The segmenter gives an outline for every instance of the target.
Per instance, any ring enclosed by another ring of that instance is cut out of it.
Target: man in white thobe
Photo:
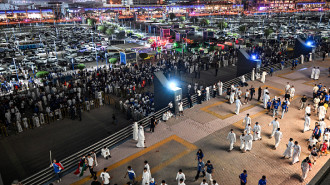
[[[136,142],[138,139],[138,126],[137,122],[134,122],[132,126],[133,130],[133,138]]]
[[[221,96],[223,92],[222,93],[223,85],[223,84],[220,80],[217,85],[218,87],[218,92],[220,96]]]
[[[236,108],[235,113],[237,116],[239,113],[241,105],[242,106],[241,102],[239,98],[238,97],[235,101]]]
[[[306,114],[305,117],[304,128],[303,132],[309,131],[310,129],[310,125],[311,121],[310,114]]]
[[[229,152],[233,149],[234,145],[234,144],[236,141],[236,135],[233,131],[233,129],[231,129],[232,130],[228,133],[227,140],[229,140],[230,144],[230,146],[228,152]]]
[[[178,185],[180,185],[180,180],[183,179],[182,183],[183,182],[184,184],[185,179],[186,181],[185,175],[180,168],[178,174],[177,172],[176,180],[178,181]]]
[[[142,185],[149,185],[150,179],[150,175],[148,171],[147,172],[147,168],[144,168],[143,174],[142,177]]]
[[[310,114],[311,114],[311,107],[309,103],[305,109],[305,115]]]
[[[145,146],[144,141],[145,143],[144,129],[142,125],[139,126],[138,135],[138,142],[136,146],[139,148],[144,148]]]
[[[290,99],[292,100],[294,98],[295,90],[294,86],[292,85],[289,91],[290,91]]]
[[[278,123],[277,118],[276,118],[271,122],[270,121],[269,126],[272,125],[273,125],[273,128],[272,133],[270,137],[271,139],[273,137],[276,131],[280,126],[279,121]]]
[[[280,128],[278,128],[274,135],[275,140],[275,144],[274,149],[275,151],[276,149],[280,143],[281,140],[283,136],[281,130],[280,132]]]
[[[290,138],[288,143],[287,146],[287,147],[284,153],[283,154],[283,158],[282,156],[283,160],[285,158],[291,158],[292,157],[293,147],[294,145],[293,140],[294,139]]]
[[[314,79],[315,75],[315,72],[316,70],[314,66],[312,69],[311,75],[311,79]]]
[[[288,93],[290,89],[291,86],[288,81],[287,84],[285,87],[285,92]]]
[[[262,72],[261,81],[263,83],[265,83],[265,79],[267,74],[268,73],[264,71]]]
[[[299,162],[299,158],[301,153],[301,148],[299,144],[298,145],[298,141],[295,141],[295,143],[293,147],[293,152],[292,161],[292,165],[298,162]]]
[[[230,93],[230,97],[229,100],[230,104],[234,103],[235,99],[235,91],[232,90]]]
[[[251,134],[247,134],[244,138],[245,142],[244,151],[242,152],[246,152],[248,150],[249,152],[252,148],[252,146],[253,136]]]
[[[243,122],[243,126],[245,122],[245,130],[247,128],[250,123],[251,125],[251,116],[250,118],[248,113],[247,115],[244,119]]]
[[[315,68],[315,73],[314,80],[318,80],[320,75],[320,70],[318,66],[316,70]]]
[[[104,146],[101,150],[101,155],[106,159],[108,159],[110,157],[111,159],[111,155],[109,149],[105,147]]]
[[[326,127],[326,123],[324,122],[324,118],[322,118],[319,122],[319,123],[321,134],[325,134],[324,133]]]
[[[16,122],[17,130],[19,133],[23,132],[23,130],[20,122],[22,121],[18,120]]]
[[[243,131],[242,134],[240,137],[240,150],[243,150],[245,147],[245,142],[244,137],[245,139],[245,134]]]
[[[311,163],[310,159],[308,158],[310,157],[306,157],[301,164],[302,174],[302,178],[304,182],[307,177],[309,171],[311,171],[311,167],[309,163]]]
[[[144,168],[146,168],[148,173],[149,173],[150,179],[151,180],[152,179],[149,163],[148,165],[148,161],[144,161]]]
[[[319,108],[318,113],[318,119],[321,120],[325,118],[326,110],[324,106],[319,106],[318,110]]]
[[[252,130],[251,124],[247,124],[249,125],[245,128],[244,132],[248,134],[250,134]]]
[[[209,87],[207,87],[205,88],[206,92],[206,101],[209,101],[210,99],[210,91]]]
[[[256,122],[254,128],[253,127],[254,137],[255,142],[257,140],[261,140],[262,139],[261,136],[261,127],[258,122]]]
[[[301,58],[301,64],[304,64],[304,55],[302,53]]]
[[[268,102],[270,98],[269,93],[265,93],[263,99],[263,101],[264,109],[268,108],[267,107],[267,102]]]

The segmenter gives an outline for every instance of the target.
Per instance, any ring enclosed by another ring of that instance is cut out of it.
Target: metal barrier
[[[120,143],[126,140],[132,136],[133,131],[131,126],[127,126],[108,137],[103,139],[96,143],[80,151],[75,153],[64,159],[60,161],[63,165],[65,168],[62,173],[68,172],[72,170],[72,168],[76,167],[80,156],[85,155],[92,151],[96,151],[96,153],[99,153],[104,146],[110,147],[110,148],[115,146]],[[21,181],[24,185],[35,184],[43,184],[48,182],[52,179],[54,178],[54,174],[53,169],[52,167],[48,167],[33,175]],[[149,126],[150,120],[153,115],[157,119],[163,118],[162,117],[163,113],[167,111],[168,111],[168,107],[164,107],[166,108],[161,109],[151,116],[146,117],[139,121],[137,122],[140,123],[145,127]]]
[[[60,160],[64,167],[63,173],[69,172],[76,167],[79,157],[87,154],[92,151],[94,151],[98,154],[104,146],[112,148],[113,147],[132,137],[132,133],[133,131],[130,125],[118,131],[110,136],[99,141],[92,145],[87,147],[80,151],[75,153],[64,159]],[[43,184],[48,182],[54,178],[55,176],[53,171],[53,167],[48,167],[33,175],[21,181],[24,185],[35,184]],[[149,125],[151,117],[155,116],[156,119],[161,119],[164,112],[168,111],[168,106],[151,115],[142,119],[137,123],[141,123],[145,128]],[[233,84],[238,84],[240,81],[240,76],[231,80],[224,82],[223,85],[224,92],[226,92],[226,88]],[[259,71],[265,71],[269,72],[271,67],[275,71],[281,69],[281,64],[273,64],[273,65],[262,67]],[[197,103],[197,95],[195,94],[191,96],[192,104]],[[187,97],[182,100],[184,107],[187,107],[189,103]],[[251,80],[251,73],[247,73],[245,75],[246,81]],[[284,68],[290,66],[290,62],[288,61],[284,63]]]

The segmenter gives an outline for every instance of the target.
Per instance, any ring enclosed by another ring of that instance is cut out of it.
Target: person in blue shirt
[[[317,85],[319,89],[320,91],[322,87],[322,83],[320,83]]]
[[[280,63],[281,63],[281,68],[283,71],[285,63],[283,59]]]
[[[200,148],[196,154],[196,158],[198,162],[200,160],[198,159],[203,159],[204,155],[201,149]]]
[[[152,178],[149,184],[150,185],[156,185],[157,184],[154,179],[155,178]]]
[[[135,184],[135,180],[136,176],[135,173],[131,167],[132,166],[128,166],[127,171],[124,177],[125,179],[127,175],[128,176],[130,180],[131,183],[134,184]]]
[[[213,180],[212,177],[212,175],[214,168],[210,161],[211,160],[208,160],[206,166],[205,164],[206,172],[206,177],[207,183],[210,183],[211,184]]]
[[[246,185],[247,181],[247,172],[245,169],[242,174],[239,175],[239,180],[240,178],[241,185]]]
[[[268,112],[270,112],[272,104],[271,100],[268,100],[267,105]]]
[[[282,110],[281,119],[283,119],[284,115],[287,110],[288,106],[286,101],[284,101],[282,105]]]
[[[204,170],[205,164],[202,160],[202,158],[199,158],[199,160],[197,168],[197,173],[195,177],[196,182],[199,177],[201,171],[203,173],[203,177],[205,177],[206,173],[205,175],[205,168]]]
[[[276,115],[278,115],[278,113],[279,101],[278,103],[277,99],[273,105],[273,117]]]
[[[274,71],[274,70],[271,66],[270,71],[270,76],[272,76],[272,75]]]
[[[266,185],[267,183],[266,176],[261,176],[263,177],[259,180],[258,185]]]
[[[325,102],[328,103],[330,102],[330,93],[329,93],[325,95]]]

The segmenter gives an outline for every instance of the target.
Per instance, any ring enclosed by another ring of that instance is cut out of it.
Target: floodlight
[[[173,90],[177,89],[176,83],[172,82],[169,83],[169,87],[172,91]]]

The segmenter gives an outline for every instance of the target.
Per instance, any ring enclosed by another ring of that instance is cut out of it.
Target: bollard
[[[31,120],[33,118],[28,119],[28,125],[31,130],[33,127],[32,123],[31,125]]]
[[[8,137],[7,130],[7,129],[3,124],[1,127],[1,132],[4,137]]]

